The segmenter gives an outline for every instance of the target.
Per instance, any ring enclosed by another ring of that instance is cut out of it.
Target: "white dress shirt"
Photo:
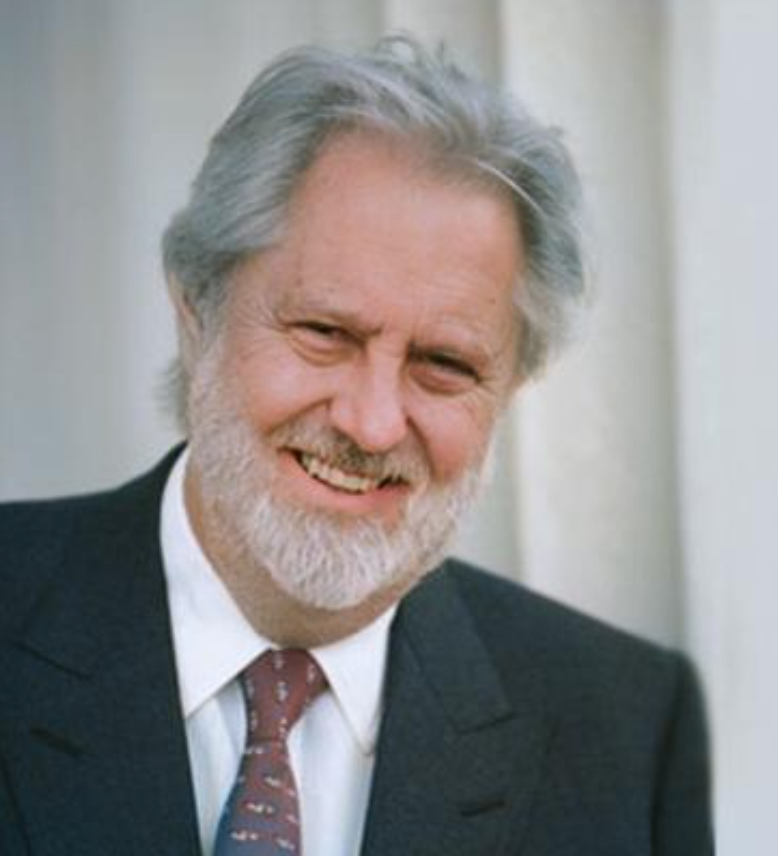
[[[221,811],[233,784],[245,742],[245,715],[238,674],[273,643],[252,629],[202,551],[190,525],[184,502],[183,484],[187,454],[177,460],[164,491],[161,518],[161,543],[168,590],[176,663],[204,855],[211,855]],[[290,756],[299,791],[304,856],[357,856],[361,842],[374,763],[390,623],[396,610],[390,609],[361,631],[334,644],[311,650],[327,677],[328,687],[292,730],[289,739]]]

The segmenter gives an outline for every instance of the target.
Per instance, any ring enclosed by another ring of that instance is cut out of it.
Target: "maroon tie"
[[[326,681],[319,666],[307,652],[300,650],[267,651],[255,661],[241,675],[246,707],[247,739],[237,778],[221,818],[213,856],[288,856],[301,853],[298,793],[288,753],[287,736],[304,710],[325,687]]]

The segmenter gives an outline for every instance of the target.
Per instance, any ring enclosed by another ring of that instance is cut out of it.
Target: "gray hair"
[[[224,302],[231,272],[245,259],[274,245],[281,237],[289,201],[300,179],[327,139],[337,133],[365,129],[405,139],[423,154],[434,171],[507,190],[515,206],[526,255],[526,268],[514,291],[520,331],[517,370],[524,378],[536,374],[571,337],[584,296],[584,269],[579,227],[580,190],[576,171],[558,130],[541,124],[507,94],[462,72],[442,48],[432,54],[407,35],[383,37],[372,50],[348,55],[312,45],[285,52],[259,74],[212,141],[185,208],[175,215],[163,236],[163,259],[166,275],[181,286],[184,298],[206,327]]]

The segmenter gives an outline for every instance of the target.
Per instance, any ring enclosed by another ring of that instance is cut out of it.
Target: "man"
[[[458,522],[476,494],[496,422],[513,393],[565,340],[583,292],[575,172],[558,137],[505,97],[406,39],[385,39],[371,52],[349,57],[309,47],[285,54],[260,75],[215,137],[187,204],[165,233],[163,256],[180,333],[180,405],[188,442],[147,475],[109,494],[6,507],[0,517],[0,852],[13,856],[233,853],[379,854],[674,855],[710,854],[705,738],[696,686],[684,661],[456,561],[442,561]]]

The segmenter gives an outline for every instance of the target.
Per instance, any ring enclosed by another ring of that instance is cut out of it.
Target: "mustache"
[[[405,482],[411,484],[422,482],[430,479],[431,473],[426,458],[421,450],[410,448],[397,448],[384,453],[367,452],[346,435],[328,427],[315,427],[301,422],[282,425],[271,434],[270,441],[275,448],[288,448],[295,452],[309,454],[322,459],[329,464],[348,473],[356,474],[380,481],[388,480]]]

